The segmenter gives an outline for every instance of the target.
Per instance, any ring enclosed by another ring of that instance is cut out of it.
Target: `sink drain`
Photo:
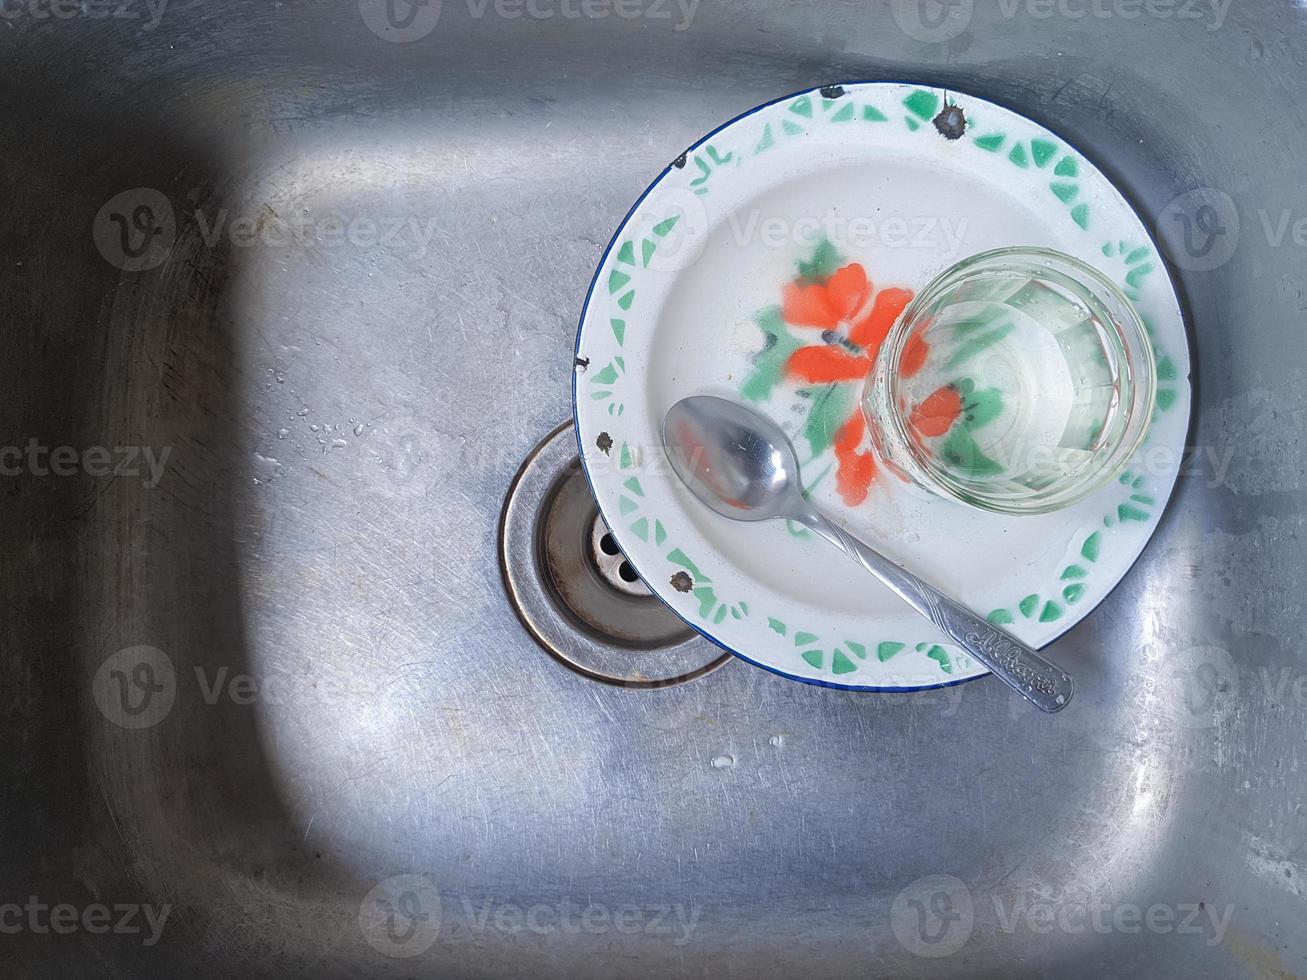
[[[501,517],[499,553],[505,585],[517,615],[538,642],[564,664],[592,679],[633,687],[660,687],[693,679],[725,663],[731,656],[695,633],[650,592],[623,555],[598,510],[577,457],[573,424],[568,421],[553,431],[529,455],[510,486]]]

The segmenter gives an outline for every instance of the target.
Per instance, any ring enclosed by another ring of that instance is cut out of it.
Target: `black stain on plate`
[[[958,140],[964,135],[967,127],[967,121],[963,110],[955,105],[946,105],[932,121],[938,132],[950,141]]]
[[[606,431],[600,433],[596,440],[596,444],[599,449],[608,455],[613,445],[613,439]]]
[[[673,588],[682,593],[689,593],[693,588],[693,581],[690,575],[684,571],[680,571],[671,576],[670,583]]]
[[[687,153],[683,153],[672,162],[672,166],[678,169],[681,169],[685,167],[687,163]]]
[[[845,89],[839,85],[827,85],[820,88],[819,91],[822,97],[829,100],[833,100],[845,95]]]

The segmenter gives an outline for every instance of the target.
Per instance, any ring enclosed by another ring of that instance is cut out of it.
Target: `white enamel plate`
[[[669,405],[690,394],[710,393],[745,401],[781,422],[799,451],[804,481],[819,504],[856,534],[1033,645],[1044,645],[1088,614],[1126,573],[1149,539],[1176,480],[1190,413],[1189,364],[1185,330],[1173,285],[1144,225],[1106,178],[1066,141],[1007,109],[954,92],[897,84],[828,86],[761,106],[708,136],[659,176],[618,229],[595,275],[580,323],[574,379],[575,417],[584,466],[603,515],[634,568],[657,595],[704,635],[753,663],[800,680],[856,689],[912,690],[968,680],[987,672],[835,548],[793,525],[735,523],[711,514],[679,485],[661,450],[660,425]],[[1051,246],[1104,270],[1136,304],[1150,331],[1158,362],[1159,398],[1147,441],[1119,481],[1072,508],[1046,515],[1007,518],[925,495],[862,463],[870,441],[855,419],[861,380],[826,383],[797,371],[799,361],[819,365],[829,345],[860,353],[852,338],[876,333],[865,312],[883,316],[900,290],[916,291],[949,265],[976,252],[1011,245]],[[876,292],[857,311],[847,309],[836,273],[859,264]]]

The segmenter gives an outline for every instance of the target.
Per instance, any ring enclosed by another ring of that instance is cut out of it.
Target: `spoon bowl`
[[[769,432],[770,421],[742,405],[715,396],[693,396],[674,403],[663,421],[663,441],[669,460],[678,477],[700,501],[719,514],[735,520],[758,521],[785,516],[803,503],[797,458],[791,443],[779,430]]]

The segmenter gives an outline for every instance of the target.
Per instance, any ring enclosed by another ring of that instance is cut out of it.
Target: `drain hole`
[[[603,580],[614,589],[627,596],[651,599],[652,595],[620,550],[614,537],[602,517],[594,510],[588,537],[595,569]]]

